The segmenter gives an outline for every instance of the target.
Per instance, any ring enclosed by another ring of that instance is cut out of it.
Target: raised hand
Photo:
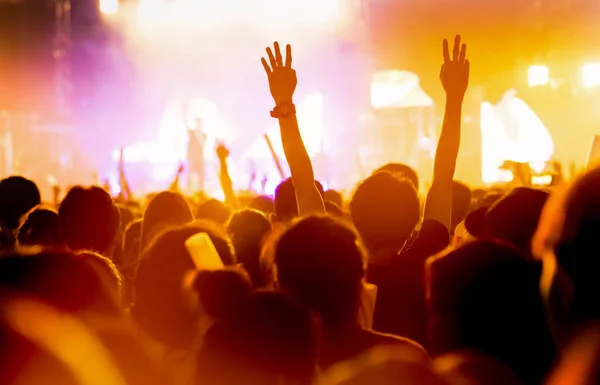
[[[217,143],[216,152],[217,155],[219,160],[224,160],[228,158],[230,154],[229,150],[228,150],[224,144],[225,143]]]
[[[269,46],[266,50],[269,58],[269,64],[264,57],[260,59],[267,74],[269,83],[270,91],[276,105],[283,102],[287,102],[292,103],[293,96],[297,83],[296,71],[292,67],[292,52],[289,43],[286,47],[286,55],[284,63],[278,42],[274,42],[275,55]]]
[[[441,68],[440,77],[443,87],[447,95],[454,96],[463,97],[467,89],[469,80],[470,65],[469,60],[466,59],[466,44],[461,44],[461,39],[460,35],[456,35],[451,59],[450,54],[448,40],[444,38],[443,45],[443,54],[444,62]]]

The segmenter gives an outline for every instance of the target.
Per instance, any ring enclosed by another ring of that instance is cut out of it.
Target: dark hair
[[[21,176],[11,176],[0,181],[0,218],[10,230],[17,230],[20,224],[21,217],[26,214],[41,203],[41,199],[40,192],[37,185],[32,181]]]
[[[163,231],[171,227],[177,227],[193,221],[193,215],[185,198],[180,194],[168,191],[158,193],[151,199],[145,211],[143,219],[141,237],[141,249],[142,251],[151,243],[153,239]]]
[[[112,246],[118,232],[120,219],[119,212],[110,195],[102,189],[94,186],[88,187],[76,186],[69,191],[60,205],[58,213],[61,235],[67,246],[74,250],[89,250],[101,253],[109,251]]]
[[[295,190],[292,179],[288,178],[280,183],[277,187],[275,191],[274,203],[275,209],[275,213],[278,219],[282,221],[287,221],[295,218],[299,216]],[[315,184],[321,195],[324,196],[324,190],[322,184],[315,180]]]
[[[274,203],[272,198],[263,195],[256,197],[249,203],[248,208],[256,210],[268,215],[275,213]]]
[[[411,167],[405,164],[399,163],[389,163],[377,169],[374,173],[383,172],[388,172],[394,174],[400,178],[404,178],[408,180],[412,183],[416,190],[420,189],[419,188],[419,178],[417,172]]]
[[[115,300],[121,303],[122,295],[122,278],[120,272],[111,260],[97,253],[89,251],[81,251],[76,254],[92,267],[96,272],[102,283],[107,290],[115,295]]]
[[[274,252],[274,261],[276,265],[278,282],[282,289],[297,296],[310,307],[319,312],[329,327],[335,327],[356,318],[365,269],[365,256],[359,244],[358,236],[351,227],[331,217],[306,217],[291,225],[277,240]]]
[[[342,220],[346,220],[350,221],[349,215],[348,217],[341,207],[334,203],[329,201],[325,201],[325,209],[328,215]]]
[[[452,208],[451,231],[454,232],[455,228],[465,219],[470,210],[472,198],[472,193],[469,187],[462,183],[453,180],[452,187]]]
[[[507,365],[527,383],[541,383],[556,355],[539,287],[541,268],[540,264],[530,262],[517,249],[490,241],[476,241],[446,255],[430,261],[428,267],[429,308],[433,327],[432,343],[437,344],[437,354],[453,350],[468,349],[480,351],[497,359]]]
[[[231,238],[236,255],[237,261],[241,263],[248,272],[255,287],[261,287],[265,285],[263,281],[260,265],[260,261],[263,244],[271,230],[271,224],[267,218],[261,213],[257,211],[247,209],[234,213],[227,226],[227,230]]]
[[[200,205],[196,213],[196,220],[206,220],[211,221],[219,225],[225,224],[229,219],[232,213],[231,209],[221,201],[214,199],[209,199]]]
[[[99,276],[92,266],[79,256],[63,250],[52,250],[17,252],[10,253],[0,259],[0,290],[7,290],[19,293],[46,303],[60,310],[70,313],[84,311],[90,311],[98,315],[114,316],[120,314],[119,304],[103,284]]]
[[[233,319],[242,309],[245,306],[252,291],[252,284],[246,272],[239,268],[231,267],[214,271],[199,271],[194,279],[193,286],[194,291],[198,294],[204,313],[216,319]]]
[[[156,238],[143,253],[134,283],[135,299],[133,314],[148,334],[154,338],[172,347],[188,348],[198,333],[197,314],[187,307],[183,297],[183,285],[185,274],[196,269],[185,245],[185,241],[195,234],[205,233],[209,236],[224,264],[229,266],[235,264],[235,259],[229,239],[213,224],[206,222],[196,222],[178,228],[167,230]]]
[[[350,213],[354,225],[360,234],[370,252],[386,248],[401,249],[410,237],[421,218],[420,207],[420,201],[416,190],[412,183],[406,179],[401,179],[388,172],[378,172],[368,178],[358,185],[350,203]]]
[[[226,322],[219,322],[207,333],[204,344],[200,352],[198,372],[203,383],[212,383],[224,385],[236,385],[241,383],[255,385],[273,385],[281,383],[280,379],[300,384],[311,384],[315,373],[317,353],[313,318],[308,308],[282,293],[264,291],[253,294],[242,312],[237,318]]]
[[[23,225],[19,228],[18,240],[20,245],[33,246],[33,245],[54,246],[60,246],[62,243],[60,233],[59,221],[57,212],[49,208],[37,207],[29,213],[23,219]]]
[[[343,201],[343,197],[341,193],[335,190],[329,190],[325,191],[324,196],[325,201],[328,201],[333,203],[341,208],[342,208],[344,204]]]

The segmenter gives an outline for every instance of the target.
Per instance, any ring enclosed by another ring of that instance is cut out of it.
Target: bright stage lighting
[[[393,70],[376,72],[372,77],[371,86],[371,101],[372,107],[376,109],[393,108],[420,107],[427,107],[433,105],[433,101],[421,88],[419,82],[419,77],[415,74],[407,71]]]
[[[481,110],[482,152],[482,182],[491,184],[511,181],[513,177],[511,172],[498,168],[506,161],[510,161],[530,164],[534,170],[540,172],[552,156],[554,152],[554,142],[547,129],[541,120],[531,108],[521,99],[516,96],[516,91],[509,91],[497,105],[486,102],[482,103]]]
[[[110,15],[115,14],[119,11],[119,0],[100,0],[100,4],[99,5],[101,13]]]
[[[341,18],[342,8],[340,0],[220,0],[215,2],[206,0],[139,0],[138,7],[138,15],[143,24],[153,24],[159,21],[164,25],[189,26],[209,28],[218,25],[244,24],[248,25],[281,24],[287,27],[292,24],[334,24]]]
[[[549,69],[547,66],[539,65],[534,65],[529,67],[528,74],[528,81],[529,87],[543,86],[549,83]]]
[[[589,88],[600,85],[600,63],[591,63],[583,66],[582,71],[582,83],[584,87]]]

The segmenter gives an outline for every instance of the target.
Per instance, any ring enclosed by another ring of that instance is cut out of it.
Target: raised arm
[[[299,215],[303,216],[313,214],[325,213],[324,202],[315,184],[312,164],[303,142],[300,132],[293,102],[293,96],[297,83],[296,73],[292,66],[292,57],[291,46],[287,44],[285,63],[284,63],[278,43],[274,43],[275,55],[269,46],[267,50],[270,66],[264,57],[261,60],[268,77],[270,90],[276,106],[271,113],[273,117],[278,119],[281,133],[282,143],[286,159],[290,168],[291,174],[295,189]]]
[[[227,163],[227,159],[229,156],[229,151],[223,143],[219,143],[216,149],[216,153],[219,160],[220,168],[220,183],[223,190],[226,203],[232,207],[237,208],[237,199],[234,192],[233,185],[229,172]]]
[[[470,64],[466,57],[466,45],[461,43],[461,37],[456,35],[451,59],[447,39],[443,43],[443,54],[444,62],[441,69],[440,79],[446,94],[446,99],[444,119],[434,161],[434,168],[432,184],[427,196],[425,208],[425,218],[439,221],[450,231],[452,207],[452,185],[460,143],[462,106],[465,93],[468,85]]]

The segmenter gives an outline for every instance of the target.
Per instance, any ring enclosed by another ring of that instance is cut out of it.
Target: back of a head
[[[168,191],[164,191],[155,195],[150,201],[145,211],[143,219],[141,239],[141,246],[143,251],[156,236],[166,229],[173,227],[177,227],[193,221],[193,215],[185,198],[180,194]]]
[[[546,191],[530,188],[523,188],[516,188],[507,195],[493,204],[488,210],[486,215],[486,219],[489,236],[508,242],[516,246],[525,253],[529,254],[531,247],[531,241],[537,229],[541,214],[548,199],[549,195]]]
[[[331,202],[340,207],[344,206],[343,198],[342,194],[338,191],[334,190],[329,190],[325,191],[324,196],[325,201],[327,201]]]
[[[92,266],[76,255],[59,250],[55,251],[50,250],[40,251],[32,250],[30,254],[18,253],[10,254],[0,260],[0,287],[46,303],[59,310],[72,314],[81,314],[89,312],[97,315],[108,316],[118,315],[120,311],[119,304],[103,284],[99,276]]]
[[[375,170],[374,174],[380,172],[389,172],[401,178],[408,179],[413,185],[418,192],[419,188],[419,178],[417,172],[411,167],[407,165],[400,163],[389,163]]]
[[[119,210],[120,216],[120,230],[124,233],[126,229],[129,225],[131,223],[136,219],[136,214],[134,211],[134,209],[124,204],[118,204],[117,206]]]
[[[316,365],[316,344],[313,318],[309,309],[282,293],[265,291],[253,294],[237,317],[226,322],[220,322],[207,333],[204,345],[200,354],[199,372],[205,383],[217,383],[225,385],[242,383],[267,385],[285,383],[310,384],[314,376]]]
[[[5,223],[2,223],[14,231],[18,228],[21,217],[29,212],[35,207],[41,204],[41,199],[40,192],[36,184],[30,180],[20,176],[11,176],[0,181],[0,219]]]
[[[517,249],[489,241],[475,241],[444,256],[431,260],[428,264],[429,307],[431,312],[431,338],[437,345],[436,350],[440,353],[458,349],[473,349],[492,356],[507,365],[527,383],[539,383],[553,362],[555,350],[539,289],[541,265],[528,261]]]
[[[18,240],[20,245],[31,246],[35,245],[52,246],[58,246],[62,244],[60,234],[58,215],[56,211],[50,209],[39,207],[30,212],[27,216],[23,224],[19,229]]]
[[[198,295],[199,301],[201,305],[203,313],[211,317],[216,320],[231,320],[245,307],[252,291],[252,285],[250,279],[244,271],[238,268],[231,267],[214,271],[199,271],[193,281],[192,288]]]
[[[469,212],[471,205],[472,197],[472,193],[469,187],[464,184],[459,182],[453,181],[452,194],[452,225],[451,229],[454,230],[458,224],[462,222],[465,218]]]
[[[61,235],[66,245],[73,250],[89,250],[104,253],[110,249],[118,232],[120,222],[119,211],[109,194],[97,186],[88,187],[76,186],[69,191],[60,205],[58,213]]]
[[[122,296],[122,280],[120,272],[111,260],[97,253],[89,251],[83,251],[78,253],[78,256],[92,267],[97,274],[106,290],[114,297],[117,302],[121,302]]]
[[[233,211],[224,203],[218,200],[214,199],[209,199],[200,205],[196,213],[196,220],[204,220],[213,222],[219,225],[224,225],[229,219]]]
[[[260,260],[263,243],[271,230],[271,223],[263,214],[257,211],[247,209],[234,213],[228,223],[227,229],[232,241],[236,256],[238,262],[242,263],[250,275],[253,283],[257,287],[262,286],[262,281],[260,269]]]
[[[287,229],[279,238],[275,246],[274,259],[276,266],[278,282],[282,289],[297,296],[309,306],[320,313],[329,327],[355,320],[359,302],[365,268],[365,258],[363,250],[360,248],[357,234],[348,226],[342,222],[330,217],[308,217],[300,220]]]
[[[275,212],[277,219],[284,222],[298,217],[298,209],[295,190],[293,182],[291,178],[288,178],[280,183],[276,188],[274,200]],[[322,184],[315,180],[315,184],[321,195],[324,196],[324,190]]]
[[[399,250],[409,238],[420,220],[420,201],[412,182],[405,179],[401,179],[388,172],[378,172],[368,178],[358,185],[350,203],[350,212],[353,223],[370,251],[389,248]]]
[[[569,277],[573,286],[575,294],[569,310],[569,318],[575,322],[600,321],[600,304],[597,299],[597,294],[600,289],[600,281],[598,273],[600,269],[598,233],[600,235],[600,199],[598,193],[600,189],[600,168],[596,168],[584,175],[573,183],[564,194],[561,202],[557,202],[558,206],[554,212],[544,213],[543,220],[548,223],[540,224],[540,228],[544,227],[548,229],[543,241],[547,247],[555,256],[559,266]]]
[[[133,309],[133,314],[144,329],[149,335],[169,346],[185,348],[191,344],[198,330],[196,314],[189,309],[183,297],[183,284],[185,275],[196,268],[185,245],[186,240],[199,233],[205,233],[209,236],[224,264],[229,266],[235,264],[235,258],[229,239],[214,224],[199,222],[181,227],[168,230],[157,237],[145,250],[139,265],[134,284],[135,296],[135,303]]]
[[[325,201],[325,209],[327,214],[337,219],[350,221],[349,215],[348,217],[341,207],[334,203],[329,201]]]
[[[267,215],[275,213],[274,203],[272,198],[263,195],[256,197],[249,203],[248,208],[259,211]]]

